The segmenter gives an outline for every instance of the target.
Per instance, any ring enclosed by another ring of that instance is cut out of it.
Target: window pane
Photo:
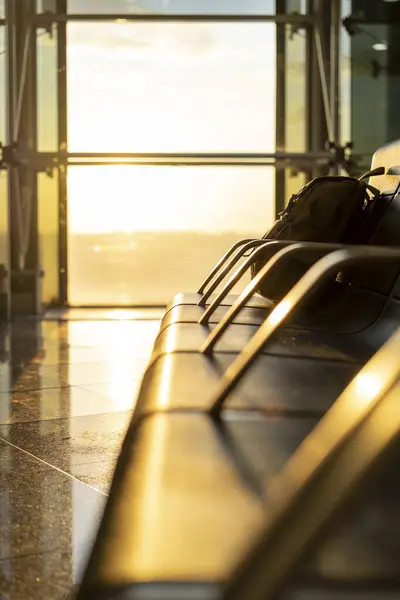
[[[285,170],[285,203],[287,204],[293,194],[295,194],[300,191],[302,187],[306,184],[308,180],[306,174],[303,172],[298,172],[290,168]]]
[[[125,14],[155,14],[207,14],[268,15],[275,13],[275,0],[159,0],[68,0],[68,13],[116,14],[120,13]]]
[[[58,94],[57,90],[58,82],[57,39],[57,28],[53,26],[52,31],[52,38],[47,33],[39,34],[37,38],[37,75],[38,145],[38,151],[58,151],[58,117],[57,112]]]
[[[285,84],[286,88],[285,107],[285,149],[289,152],[302,152],[306,151],[306,54],[306,32],[302,30],[297,33],[292,35],[287,27],[286,38],[285,75],[286,79]]]
[[[354,14],[363,12],[363,22],[358,27],[358,32],[351,37],[351,99],[352,133],[355,155],[364,154],[363,160],[358,162],[363,169],[368,168],[372,155],[377,148],[388,142],[400,138],[400,123],[398,107],[400,69],[399,65],[400,41],[400,3],[378,2],[364,3],[359,0],[353,0],[352,9]]]
[[[36,12],[39,13],[53,13],[57,12],[57,0],[36,0]]]
[[[6,108],[7,104],[6,81],[6,44],[5,27],[0,26],[0,140],[4,145],[7,141],[6,130]]]
[[[363,161],[363,167],[370,165],[372,156],[376,149],[392,139],[393,124],[389,127],[388,119],[389,115],[389,103],[390,87],[388,74],[386,70],[387,66],[388,52],[376,52],[373,47],[373,39],[371,34],[378,39],[386,40],[388,35],[388,25],[368,25],[363,28],[366,32],[351,38],[352,52],[352,87],[351,91],[352,111],[352,132],[355,154],[367,154]],[[373,61],[382,66],[382,71],[374,77],[374,70]],[[368,97],[368,102],[364,101]]]
[[[351,38],[343,26],[341,32],[341,46],[340,85],[340,91],[341,113],[340,118],[341,132],[341,144],[344,145],[351,141],[351,77],[352,71],[351,48]],[[352,0],[342,0],[342,17],[345,18],[351,14],[351,6]]]
[[[42,297],[45,305],[49,305],[58,300],[59,296],[59,267],[58,224],[59,220],[58,201],[58,172],[55,170],[52,178],[43,173],[38,173],[38,226],[39,230],[41,267],[44,271],[44,278],[42,282]]]
[[[261,236],[271,224],[274,211],[274,169],[270,167],[179,167],[112,166],[108,167],[70,167],[68,175],[69,206],[69,300],[72,305],[129,305],[166,304],[179,291],[194,291],[214,263],[229,246],[240,238]]]
[[[8,200],[7,171],[0,171],[0,266],[3,265],[8,271]],[[5,48],[5,32],[4,27],[0,27],[0,140],[4,145],[7,141],[6,136],[6,57],[4,52]],[[0,272],[0,320],[5,308],[4,281],[1,277],[1,270]]]
[[[69,151],[74,152],[240,152],[274,152],[275,145],[275,25],[270,23],[69,23],[68,28],[68,63]]]
[[[4,268],[8,271],[8,225],[8,205],[7,182],[7,171],[0,171],[0,323],[6,310],[6,304],[7,300],[6,293],[7,286],[2,276]],[[1,347],[0,349],[0,355],[1,353]]]

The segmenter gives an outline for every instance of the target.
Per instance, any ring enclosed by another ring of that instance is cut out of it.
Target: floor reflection
[[[6,600],[65,599],[68,592],[78,581],[99,522],[124,434],[130,420],[140,382],[159,327],[159,314],[155,311],[107,311],[89,311],[87,321],[83,311],[47,315],[45,320],[20,320],[7,327],[0,336],[0,598]]]

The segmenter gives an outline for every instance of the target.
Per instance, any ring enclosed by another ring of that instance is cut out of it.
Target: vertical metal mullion
[[[314,52],[313,47],[314,42],[313,39],[313,26],[311,26],[306,29],[306,62],[305,66],[306,96],[305,109],[306,151],[311,152],[313,148],[313,130],[312,132],[313,124],[312,114],[313,94],[313,74],[312,72]],[[307,0],[307,15],[312,14],[313,10],[313,0]],[[311,166],[305,174],[307,181],[312,179],[313,174]]]
[[[38,110],[37,87],[37,42],[36,29],[34,29],[34,35],[31,35],[30,42],[30,50],[31,58],[30,62],[31,76],[26,79],[29,84],[29,89],[27,95],[31,112],[29,118],[29,134],[31,138],[32,149],[36,154],[38,150]],[[41,269],[39,220],[38,193],[38,173],[32,164],[30,167],[32,175],[31,181],[34,186],[32,200],[31,227],[31,235],[28,253],[34,256],[34,261],[32,265],[38,274]],[[29,4],[29,26],[31,26],[36,10],[36,4],[35,0],[31,0]],[[29,260],[27,256],[27,265]]]
[[[341,13],[341,0],[332,0],[331,4],[330,25],[330,102],[332,123],[333,135],[333,141],[336,146],[341,146],[340,101],[340,61]],[[335,167],[334,171],[337,176],[340,172],[340,167]]]
[[[276,24],[276,152],[286,151],[286,24]],[[275,208],[276,216],[285,208],[286,188],[286,173],[284,169],[279,169],[275,168]],[[286,0],[276,0],[276,14],[286,14]]]
[[[15,54],[14,50],[15,44],[15,3],[11,0],[6,0],[5,5],[6,27],[6,95],[6,113],[7,117],[6,128],[6,144],[10,146],[13,142],[14,113],[15,99],[14,94],[15,82]],[[10,272],[12,268],[12,259],[13,223],[11,208],[14,202],[13,179],[11,169],[9,166],[7,172],[7,194],[8,198],[7,215],[7,270],[8,272],[6,286],[7,301],[6,312],[7,319],[11,318],[11,279]]]
[[[327,149],[326,145],[328,141],[328,134],[324,108],[318,62],[316,54],[314,35],[311,28],[307,44],[307,95],[308,99],[307,103],[308,143],[308,151],[312,152],[316,152]],[[324,48],[326,57],[326,43],[327,19],[329,22],[329,16],[323,11],[324,5],[322,0],[308,0],[308,9],[310,13],[314,15],[314,23],[312,27],[319,27]],[[326,175],[327,171],[326,167],[322,167],[314,166],[310,172],[310,179],[317,176]]]
[[[7,69],[7,144],[11,145],[14,141],[15,98],[16,64],[15,22],[15,3],[11,0],[6,0],[6,17],[7,21],[6,32],[6,47]],[[13,262],[14,254],[13,247],[17,234],[12,209],[15,204],[14,199],[14,188],[12,171],[14,167],[8,167],[8,248],[9,266],[10,272],[13,268]]]
[[[59,178],[58,182],[59,200],[59,298],[62,305],[68,304],[68,227],[67,168],[66,163],[59,166]],[[65,21],[58,23],[58,135],[58,145],[60,151],[67,151],[67,40],[66,29],[67,25]],[[57,10],[58,14],[66,14],[67,10],[67,0],[58,0],[57,5]]]

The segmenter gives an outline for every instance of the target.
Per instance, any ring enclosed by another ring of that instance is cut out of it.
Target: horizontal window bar
[[[263,161],[258,161],[250,160],[246,161],[242,160],[235,161],[231,160],[207,161],[203,161],[199,160],[193,161],[183,159],[178,161],[169,161],[166,159],[155,160],[157,159],[131,159],[133,160],[97,161],[79,161],[69,160],[66,166],[94,166],[121,165],[164,166],[177,166],[175,167],[195,166],[273,166],[277,165],[273,159],[267,159]]]
[[[335,153],[328,151],[319,151],[298,153],[292,152],[260,153],[135,153],[107,153],[43,152],[32,151],[24,152],[16,150],[13,153],[13,164],[30,165],[34,167],[46,165],[50,168],[62,164],[76,165],[125,164],[206,165],[220,164],[229,165],[277,165],[300,164],[327,164],[334,161]],[[357,154],[352,157],[357,160],[365,158],[371,159],[369,154]]]
[[[144,159],[148,158],[155,159],[183,159],[187,160],[208,159],[212,160],[225,159],[230,159],[234,160],[238,159],[251,160],[276,159],[283,159],[287,158],[296,159],[310,158],[317,159],[324,159],[332,157],[332,153],[327,151],[321,151],[319,152],[312,152],[296,153],[286,152],[264,153],[113,153],[71,152],[59,153],[43,152],[31,153],[39,156],[69,159],[75,160],[92,158],[95,159]]]
[[[33,16],[33,22],[37,27],[46,26],[53,23],[59,23],[71,21],[99,21],[128,22],[142,21],[146,22],[163,21],[167,21],[216,22],[273,22],[281,24],[301,24],[308,25],[313,23],[314,19],[313,15],[290,14],[266,15],[244,15],[186,14],[188,15],[180,14],[66,14],[44,13]]]
[[[61,164],[69,166],[108,165],[128,164],[133,165],[167,165],[184,166],[189,165],[198,166],[217,165],[224,166],[247,165],[274,166],[278,168],[284,168],[288,166],[317,164],[326,165],[334,159],[334,155],[330,152],[323,151],[319,152],[297,153],[288,152],[243,154],[234,153],[230,154],[208,153],[187,153],[183,154],[173,153],[80,153],[54,152],[20,152],[16,151],[14,155],[14,161],[19,164],[41,169],[56,167]]]

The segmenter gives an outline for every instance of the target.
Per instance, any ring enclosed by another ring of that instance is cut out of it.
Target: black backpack
[[[371,177],[385,174],[385,167],[380,167],[365,174],[359,179],[343,176],[318,177],[307,184],[296,194],[292,196],[287,206],[269,231],[264,235],[262,239],[318,242],[323,243],[368,244],[373,233],[372,217],[378,204],[376,200],[380,191],[368,184],[366,180]],[[259,288],[259,293],[269,299],[280,300],[306,272],[310,266],[299,260],[292,259],[278,277],[268,278]],[[271,256],[270,252],[266,251],[265,256],[261,255],[251,268],[252,278],[258,273]]]

